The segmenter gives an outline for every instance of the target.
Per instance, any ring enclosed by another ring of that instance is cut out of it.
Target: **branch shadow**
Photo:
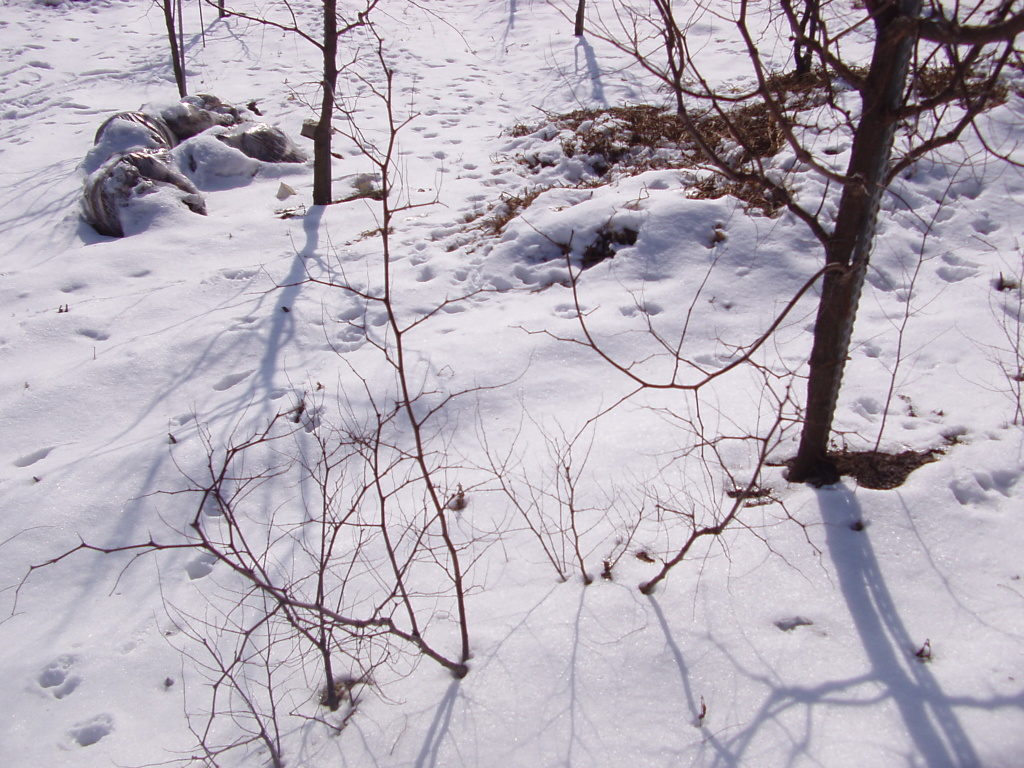
[[[915,642],[899,614],[862,521],[862,511],[854,492],[842,484],[817,491],[817,498],[826,534],[826,544],[834,575],[866,657],[868,668],[856,676],[794,684],[783,682],[775,674],[752,671],[720,642],[714,644],[736,671],[769,691],[754,715],[727,736],[714,733],[706,722],[703,726],[702,749],[711,748],[707,765],[736,767],[751,764],[755,743],[768,728],[781,728],[790,740],[788,759],[778,760],[777,765],[794,765],[807,759],[816,760],[819,749],[814,740],[815,708],[826,708],[838,711],[873,708],[892,703],[899,718],[898,732],[905,733],[913,760],[908,764],[937,767],[980,768],[982,764],[974,744],[957,715],[957,710],[980,710],[1019,709],[1024,703],[1024,693],[980,697],[945,694],[926,662],[915,655],[924,638]],[[692,686],[690,669],[657,600],[651,595],[650,602],[681,679],[683,705],[697,722],[700,710]],[[793,711],[799,712],[802,725],[793,730],[781,720]]]
[[[460,685],[460,680],[453,679],[449,685],[437,706],[433,719],[425,735],[424,740],[415,762],[415,768],[436,768],[441,747],[449,732]]]
[[[654,594],[646,596],[654,612],[657,620],[680,676],[686,708],[691,716],[691,720],[695,725],[699,722],[701,711],[694,694],[690,679],[690,673],[682,652],[673,635],[664,613]],[[718,759],[726,765],[733,766],[740,766],[740,760],[712,734],[708,734],[703,743],[710,744]]]
[[[862,511],[854,492],[841,483],[829,489],[817,489],[816,494],[826,533],[826,543],[842,593],[871,666],[868,676],[881,686],[885,695],[894,702],[918,753],[927,765],[980,766],[975,749],[953,710],[950,699],[944,694],[927,664],[914,656],[919,643],[912,639],[899,614],[872,547],[870,537],[862,522]]]
[[[266,350],[260,365],[260,375],[265,391],[269,393],[274,388],[274,375],[277,370],[284,347],[295,335],[295,320],[289,310],[301,292],[303,281],[308,278],[306,262],[315,257],[319,241],[320,226],[324,213],[324,206],[310,206],[303,220],[303,228],[306,240],[302,248],[296,252],[290,268],[279,289],[276,290],[277,298],[266,343]]]
[[[592,86],[591,99],[604,107],[609,107],[604,91],[602,80],[603,71],[598,63],[593,47],[584,37],[578,37],[575,49],[576,68],[579,72],[579,53],[582,49],[588,75]]]

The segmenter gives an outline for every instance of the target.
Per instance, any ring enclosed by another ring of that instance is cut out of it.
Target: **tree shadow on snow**
[[[854,493],[842,483],[829,489],[818,489],[816,493],[826,533],[826,543],[841,590],[871,667],[866,679],[881,685],[885,696],[895,704],[917,752],[927,765],[978,766],[979,761],[973,746],[953,710],[950,700],[943,692],[926,664],[914,654],[918,646],[902,622],[873,550],[868,532],[863,526],[860,506]]]
[[[445,763],[439,763],[439,755],[441,747],[449,731],[461,681],[453,678],[437,707],[432,721],[425,734],[423,743],[415,763],[415,768],[434,768]]]
[[[716,734],[705,724],[702,744],[714,751],[709,765],[741,766],[751,764],[753,748],[767,729],[782,727],[792,741],[788,764],[798,763],[801,757],[814,757],[821,745],[814,741],[812,710],[821,707],[842,711],[860,707],[873,708],[884,702],[893,703],[912,750],[911,765],[977,767],[983,765],[955,709],[996,710],[1024,705],[1024,695],[988,697],[949,696],[943,691],[929,668],[928,660],[917,656],[922,639],[914,640],[901,619],[862,521],[862,512],[854,492],[842,484],[816,491],[826,534],[826,544],[835,577],[864,650],[868,669],[860,676],[805,685],[788,685],[744,669],[742,662],[720,646],[720,650],[742,675],[769,687],[770,692],[748,724]],[[700,706],[694,697],[687,663],[654,596],[650,601],[682,680],[684,703],[697,723]],[[797,720],[779,723],[787,712],[800,709],[806,710]],[[791,728],[795,722],[803,722],[803,730]]]
[[[578,37],[575,51],[576,55],[576,68],[579,72],[579,51],[583,51],[588,76],[592,86],[591,100],[604,107],[609,107],[604,91],[602,80],[602,70],[597,61],[594,49],[584,37]]]

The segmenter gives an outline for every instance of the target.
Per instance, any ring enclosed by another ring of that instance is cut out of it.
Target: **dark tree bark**
[[[807,45],[807,39],[814,39],[817,34],[820,21],[819,8],[820,0],[805,0],[803,11],[799,18],[799,25],[794,45],[795,70],[797,74],[807,74],[811,72],[813,60],[811,47]]]
[[[864,88],[863,111],[855,133],[847,177],[851,179],[843,190],[833,233],[826,246],[826,264],[836,268],[826,273],[814,331],[805,417],[799,449],[789,472],[789,480],[796,482],[832,483],[839,479],[834,463],[828,458],[827,449],[856,313],[873,245],[881,196],[885,188],[897,119],[902,103],[916,37],[908,30],[908,20],[920,16],[922,0],[903,0],[896,6],[876,0],[868,4],[875,13],[876,39],[872,60]]]
[[[851,19],[829,14],[822,0],[778,0],[790,30],[797,73],[809,73],[817,61],[826,79],[843,81],[860,94],[861,110],[852,112],[827,96],[831,114],[852,133],[851,157],[845,174],[838,174],[801,139],[801,107],[789,104],[786,91],[758,49],[765,30],[748,27],[748,9],[767,5],[750,0],[736,0],[729,6],[745,43],[758,87],[744,94],[711,85],[686,46],[686,28],[676,24],[671,0],[651,0],[652,10],[624,3],[611,28],[593,20],[590,32],[632,56],[672,91],[683,125],[706,162],[730,182],[755,188],[805,223],[824,248],[823,284],[814,333],[800,446],[787,474],[791,481],[827,484],[839,479],[827,450],[856,314],[874,242],[881,196],[896,174],[940,148],[958,142],[966,131],[978,129],[974,119],[1000,100],[1000,74],[1022,55],[1014,42],[1024,31],[1024,0],[948,4],[935,0],[864,0],[868,18]],[[769,172],[759,159],[755,136],[734,117],[746,107],[765,110],[785,142],[801,161],[839,187],[841,199],[833,222],[822,205],[806,206]],[[850,31],[874,24],[873,56],[866,75],[846,57],[840,41]],[[910,75],[928,75],[940,68],[952,73],[949,82],[933,95],[916,92]],[[719,150],[723,122],[731,138],[746,151],[739,158]],[[893,162],[894,135],[899,124],[907,125],[909,147]],[[652,59],[650,46],[660,38],[666,56],[663,64]],[[701,123],[701,114],[715,117],[713,124]],[[913,63],[921,41],[923,60]],[[963,57],[956,51],[961,45],[969,49]],[[949,62],[938,68],[932,61]],[[985,145],[994,156],[1005,158]]]
[[[586,0],[579,0],[575,18],[575,23],[574,34],[577,38],[583,36],[584,32],[585,10],[585,6]]]
[[[160,0],[166,26],[171,55],[173,71],[180,98],[187,95],[187,87],[183,56],[183,47],[179,45],[180,19],[181,12],[179,3],[178,12],[178,25],[177,29],[174,6],[175,0]]]
[[[322,47],[323,67],[322,95],[318,125],[314,133],[314,158],[313,205],[329,205],[332,201],[332,123],[338,74],[337,59],[338,37],[336,0],[323,0],[324,21]]]

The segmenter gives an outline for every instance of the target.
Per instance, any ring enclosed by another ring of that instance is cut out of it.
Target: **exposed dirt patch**
[[[581,267],[586,269],[614,256],[617,250],[617,246],[629,246],[635,244],[639,234],[637,230],[629,228],[616,229],[607,225],[598,230],[596,240],[584,250],[581,259]]]
[[[937,461],[943,452],[937,449],[918,452],[910,450],[895,454],[878,451],[845,451],[829,454],[841,475],[854,477],[860,486],[872,489],[887,490],[896,488],[902,485],[913,471],[926,464]]]

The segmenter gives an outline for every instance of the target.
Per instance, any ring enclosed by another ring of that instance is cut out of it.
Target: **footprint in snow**
[[[972,226],[977,233],[984,235],[989,235],[1000,229],[1000,224],[989,219],[987,215],[984,215],[972,222]]]
[[[794,616],[794,617],[778,620],[774,622],[775,626],[782,631],[787,632],[791,632],[799,627],[806,626],[812,626],[814,622],[801,616]]]
[[[248,378],[253,372],[251,369],[250,371],[240,372],[225,376],[221,380],[214,384],[212,388],[217,391],[224,391],[233,387]]]
[[[110,339],[110,334],[102,330],[90,328],[84,328],[79,330],[78,329],[78,334],[95,341],[104,341]]]
[[[216,562],[216,558],[210,554],[205,553],[196,557],[185,566],[185,570],[190,580],[195,580],[203,578],[207,576],[211,573]]]
[[[366,337],[364,331],[356,326],[347,326],[337,333],[335,339],[328,342],[325,348],[333,352],[338,353],[352,352],[361,347],[366,343]]]
[[[973,276],[977,274],[980,266],[976,263],[957,257],[951,254],[946,254],[941,258],[946,264],[940,267],[936,270],[939,277],[947,282],[952,283],[960,281]]]
[[[71,739],[81,747],[88,747],[96,743],[113,732],[113,717],[108,714],[100,714],[73,727],[68,733]]]
[[[71,694],[81,682],[81,678],[70,673],[74,662],[74,657],[65,655],[47,665],[40,673],[37,678],[38,685],[49,692],[57,699],[62,699]]]
[[[620,313],[625,317],[635,317],[639,315],[643,315],[652,316],[660,314],[664,311],[660,304],[652,302],[648,302],[640,305],[632,305],[620,307]]]
[[[257,275],[259,270],[252,268],[244,268],[240,269],[224,269],[220,270],[219,274],[226,279],[231,280],[247,280]]]
[[[954,497],[960,505],[983,504],[989,502],[993,497],[993,493],[997,493],[1009,499],[1013,494],[1013,490],[1020,478],[1020,470],[994,469],[991,470],[977,470],[954,479],[950,482],[949,487]]]
[[[558,304],[553,310],[553,314],[558,317],[564,319],[576,319],[578,315],[575,305],[571,304]],[[582,308],[585,313],[586,308]]]
[[[24,468],[30,466],[40,461],[48,456],[54,448],[52,446],[37,450],[25,455],[14,461],[15,467]]]

